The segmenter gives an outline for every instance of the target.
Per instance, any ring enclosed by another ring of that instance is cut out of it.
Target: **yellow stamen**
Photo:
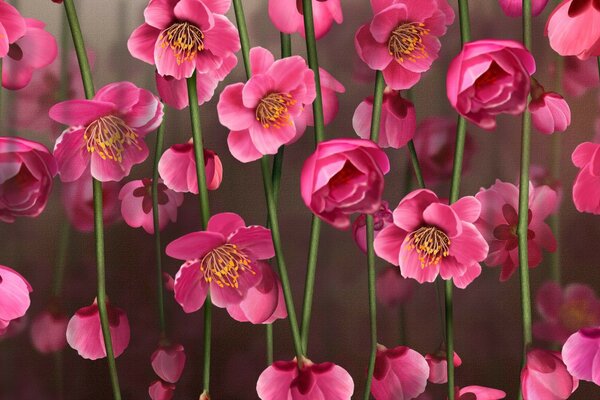
[[[288,107],[292,106],[297,103],[289,93],[270,93],[261,99],[255,111],[256,120],[260,122],[263,127],[268,128],[272,127],[279,128],[284,125],[293,125],[288,112]]]
[[[225,287],[238,288],[238,280],[241,273],[248,272],[255,275],[251,265],[251,261],[243,251],[239,250],[237,246],[233,244],[226,244],[214,249],[203,257],[200,263],[200,268],[203,273],[205,281],[209,283],[214,282],[221,288]]]
[[[428,57],[428,54],[423,43],[423,36],[429,34],[430,30],[425,28],[423,23],[417,22],[403,23],[393,30],[388,41],[388,52],[395,58],[397,62],[402,63],[406,60],[413,61]]]
[[[179,22],[172,25],[160,34],[159,38],[162,48],[170,47],[172,50],[176,59],[177,64],[180,65],[185,62],[194,60],[198,52],[200,52],[205,49],[204,40],[204,35],[200,28],[187,22]]]
[[[96,152],[104,160],[109,159],[121,163],[122,161],[122,154],[125,150],[127,146],[133,145],[141,150],[137,140],[138,136],[123,120],[115,116],[110,115],[98,119],[89,124],[84,131],[84,138],[87,150],[90,153]]]
[[[449,255],[449,250],[450,240],[446,234],[438,228],[429,226],[425,226],[410,234],[410,238],[408,242],[409,250],[415,250],[419,256],[419,259],[421,263],[421,268],[432,266],[436,266],[440,262],[442,258]]]

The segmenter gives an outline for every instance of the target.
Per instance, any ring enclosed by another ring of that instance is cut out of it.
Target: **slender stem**
[[[69,96],[68,97],[69,87],[69,54],[70,50],[69,41],[69,25],[67,19],[66,14],[62,14],[61,28],[60,45],[61,43],[60,52],[60,73],[59,100],[67,100]]]
[[[203,393],[208,395],[210,388],[211,353],[212,327],[212,304],[208,295],[203,308],[204,311],[203,316],[204,329],[203,336],[204,337],[203,344]]]
[[[63,354],[62,350],[53,353],[54,369],[54,375],[56,395],[57,400],[64,400],[64,371]]]
[[[292,54],[291,34],[282,33],[280,33],[281,51],[281,58],[283,58],[290,57]]]
[[[64,5],[69,26],[78,61],[79,66],[84,88],[84,92],[87,99],[93,98],[94,94],[94,89],[90,66],[83,39],[83,37],[77,15],[73,0],[64,0]]]
[[[308,350],[308,342],[313,299],[314,295],[314,284],[316,276],[316,268],[318,260],[318,251],[320,236],[322,222],[321,219],[313,215],[311,225],[311,229],[309,243],[309,247],[306,277],[305,276],[304,298],[302,312],[301,328],[302,346],[304,353],[306,354]]]
[[[409,152],[413,168],[418,185],[421,189],[426,187],[422,173],[422,172],[416,151],[413,140],[410,140],[407,145]]]
[[[59,244],[55,268],[53,276],[52,295],[54,298],[58,298],[62,291],[65,270],[71,231],[70,224],[63,224],[60,229]]]
[[[249,55],[250,46],[250,42],[243,7],[241,0],[233,0],[233,4],[234,8],[236,21],[239,33],[244,64],[247,79],[250,79],[251,75],[251,69]]]
[[[274,347],[273,343],[274,341],[273,328],[273,324],[271,323],[266,325],[266,343],[267,353],[266,357],[267,365],[271,365],[274,361]]]

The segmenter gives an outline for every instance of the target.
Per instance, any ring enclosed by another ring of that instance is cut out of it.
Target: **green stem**
[[[250,46],[250,42],[243,7],[241,0],[233,0],[234,11],[240,39],[243,59],[246,74],[246,78],[250,80],[251,74],[251,69],[249,55]]]
[[[318,250],[322,223],[320,218],[314,215],[313,214],[311,225],[308,256],[304,290],[304,298],[302,310],[301,330],[302,344],[303,352],[306,354],[308,350],[308,343],[313,300],[314,294],[314,284],[316,276],[316,268],[318,260]]]
[[[266,325],[266,341],[267,355],[266,357],[267,365],[271,365],[274,361],[274,350],[273,352],[274,347],[273,342],[274,342],[273,329],[273,324],[272,323]]]
[[[283,58],[290,57],[292,54],[291,34],[282,33],[280,33],[281,51],[281,58]]]
[[[409,152],[411,161],[417,182],[420,188],[426,188],[420,165],[414,144],[413,140],[410,140],[407,145]]]
[[[78,61],[86,98],[89,99],[93,98],[94,94],[94,89],[90,66],[84,43],[83,37],[77,15],[73,0],[64,0],[64,5],[69,26]]]
[[[61,28],[60,45],[60,75],[59,98],[61,100],[68,100],[69,84],[69,54],[70,50],[69,41],[69,25],[67,19],[66,14],[62,14]]]

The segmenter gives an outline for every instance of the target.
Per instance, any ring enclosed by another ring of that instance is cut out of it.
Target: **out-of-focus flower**
[[[503,11],[507,16],[514,17],[522,16],[522,0],[499,0],[499,3]],[[531,9],[532,16],[537,16],[543,11],[547,4],[549,0],[532,0],[531,5],[532,11]]]
[[[569,337],[563,346],[561,355],[569,373],[576,379],[594,382],[596,385],[600,385],[600,364],[598,361],[600,358],[600,327],[594,327],[592,328],[584,328],[573,334]]]
[[[565,93],[570,96],[581,96],[589,90],[593,89],[599,86],[599,81],[597,60],[592,58],[583,61],[573,56],[561,57],[561,61],[564,62],[564,70],[562,76],[562,87]]]
[[[489,254],[485,261],[488,266],[502,266],[500,280],[505,281],[509,279],[519,266],[517,229],[518,223],[518,216],[519,190],[515,185],[498,180],[488,189],[482,189],[476,194],[476,198],[481,202],[481,215],[476,225],[490,246]],[[534,187],[530,182],[529,191],[528,238],[528,264],[530,268],[538,266],[542,260],[542,249],[552,252],[556,250],[556,241],[550,227],[545,223],[545,219],[556,210],[557,202],[557,193],[548,186]]]
[[[6,266],[0,265],[0,336],[5,333],[10,323],[15,320],[24,316],[30,305],[30,293],[32,289],[30,285],[24,277],[14,270]]]
[[[301,0],[269,0],[268,9],[268,13],[271,21],[279,31],[290,34],[294,33],[298,33],[305,38],[305,31],[303,9]],[[316,39],[320,39],[328,33],[332,26],[334,21],[340,25],[343,21],[343,17],[341,4],[341,0],[312,0],[312,4],[315,35]]]
[[[496,400],[505,399],[506,393],[500,390],[479,386],[467,386],[469,387],[456,388],[455,396],[456,400]]]
[[[289,57],[275,61],[272,53],[261,47],[255,47],[250,50],[250,62],[252,70],[252,76],[247,82],[228,85],[222,92],[217,106],[219,121],[230,130],[228,141],[229,150],[235,158],[242,162],[254,161],[266,154],[275,154],[281,145],[291,144],[300,138],[306,127],[306,118],[302,118],[303,107],[312,103],[316,96],[313,71],[309,69],[303,58],[296,56]]]
[[[295,359],[291,361],[276,361],[260,374],[256,388],[260,400],[277,400],[293,398],[299,400],[325,399],[332,400],[350,400],[354,390],[354,383],[348,372],[338,365],[328,362],[316,364],[305,358],[300,367]]]
[[[173,145],[163,153],[159,161],[158,168],[159,173],[165,184],[168,188],[176,192],[185,193],[190,192],[198,195],[198,184],[196,170],[196,165],[193,144],[191,140],[186,143]],[[204,149],[204,158],[206,181],[208,190],[217,190],[221,183],[223,178],[223,167],[220,159],[216,153],[210,150]]]
[[[496,127],[496,115],[501,114],[509,114],[516,115],[521,113],[525,110],[530,89],[530,75],[535,72],[535,60],[526,48],[520,43],[508,40],[481,40],[466,43],[458,56],[454,58],[449,67],[446,80],[447,92],[448,99],[457,112],[483,129],[492,130]]]
[[[551,134],[555,132],[564,132],[571,123],[571,112],[568,104],[560,94],[553,92],[546,92],[542,86],[532,77],[532,99],[529,104],[528,108],[532,115],[532,121],[535,128],[542,133],[547,134]]]
[[[29,217],[37,217],[42,213],[46,206],[53,184],[53,178],[57,173],[57,167],[54,157],[44,146],[39,143],[16,137],[0,137],[0,221],[7,222],[14,222],[16,217],[24,216]]]
[[[129,174],[133,165],[143,162],[148,157],[148,149],[143,139],[150,132],[156,129],[162,121],[163,113],[163,106],[159,99],[149,91],[140,88],[129,82],[120,82],[107,85],[98,91],[92,100],[70,100],[59,103],[52,107],[49,113],[50,117],[56,121],[70,126],[57,140],[54,152],[62,181],[69,182],[79,179],[89,167],[92,176],[99,181],[119,181]]]
[[[408,194],[399,204],[393,213],[394,224],[383,229],[375,240],[375,250],[378,256],[399,267],[403,276],[415,279],[419,282],[433,282],[439,274],[445,280],[453,279],[455,285],[460,288],[466,288],[481,272],[480,262],[484,260],[488,253],[488,246],[481,234],[475,227],[474,222],[480,217],[481,205],[477,199],[471,196],[463,197],[451,205],[444,204],[431,190],[419,189]]]
[[[420,79],[422,73],[429,70],[433,62],[438,56],[441,45],[438,38],[446,33],[447,27],[454,21],[454,12],[445,0],[371,0],[374,16],[370,23],[361,26],[355,36],[355,47],[359,56],[371,69],[382,71],[386,83],[394,90],[402,90],[412,88]]]
[[[337,93],[345,93],[345,87],[332,75],[322,68],[319,68],[323,107],[323,111],[324,125],[327,125],[335,119],[339,109],[339,101],[337,97]],[[313,106],[305,105],[304,110],[300,117],[305,119],[304,123],[308,126],[314,126]]]
[[[429,374],[428,381],[435,384],[441,384],[446,383],[448,379],[447,370],[447,353],[444,351],[440,351],[435,354],[426,354],[425,359],[429,367]],[[454,367],[458,367],[462,365],[462,361],[456,352],[454,352],[453,357],[453,363]]]
[[[393,217],[387,201],[382,201],[379,210],[373,214],[374,222],[374,234],[375,238],[383,228],[393,223]],[[353,237],[356,244],[363,252],[367,253],[366,234],[366,214],[362,214],[356,218],[352,225],[353,231]]]
[[[576,56],[580,59],[584,60],[590,57],[600,56],[600,16],[600,4],[595,0],[564,0],[558,5],[550,15],[546,24],[545,33],[549,38],[550,46],[559,54],[563,56]]]
[[[166,345],[168,346],[161,345],[151,356],[151,364],[154,371],[163,381],[170,383],[176,383],[180,378],[183,372],[185,366],[186,358],[185,352],[183,346],[179,344]]]
[[[301,174],[301,194],[305,204],[314,213],[326,222],[339,229],[346,229],[350,227],[350,215],[356,213],[373,214],[380,209],[384,184],[383,176],[390,170],[389,158],[373,141],[358,139],[335,139],[319,143],[315,151],[304,163]]]
[[[429,370],[428,364],[423,356],[417,352],[405,346],[400,346],[392,349],[388,349],[384,346],[378,345],[372,384],[371,387],[371,393],[376,400],[414,399],[425,391]]]
[[[152,382],[148,390],[149,395],[152,400],[170,400],[174,397],[175,385],[159,380],[155,380],[157,381]]]
[[[394,307],[402,305],[408,302],[412,297],[414,290],[414,282],[402,276],[400,270],[397,268],[386,268],[385,270],[378,274],[376,281],[376,295],[379,302],[388,307]]]
[[[574,165],[580,169],[573,185],[573,189],[572,196],[575,206],[579,212],[586,212],[594,214],[600,214],[600,155],[597,153],[600,148],[600,144],[589,142],[585,142],[578,145],[572,154],[572,161]]]
[[[521,371],[521,389],[524,400],[567,400],[578,387],[578,380],[573,378],[568,372],[559,352],[539,349],[532,349],[527,352],[525,367]]]
[[[384,92],[381,114],[378,143],[380,147],[385,148],[389,147],[398,149],[406,145],[414,137],[416,126],[416,118],[415,109],[413,103],[407,100],[403,99],[399,92],[386,88]],[[352,120],[353,128],[360,137],[367,140],[370,136],[373,106],[373,96],[370,96],[360,103],[356,109]]]
[[[27,27],[26,21],[15,7],[4,1],[0,1],[0,58],[5,58],[11,50],[11,45],[13,44],[26,33]]]
[[[66,333],[68,321],[67,316],[56,310],[50,309],[44,311],[33,318],[30,330],[30,335],[33,346],[37,351],[45,354],[60,351],[66,346]]]
[[[530,180],[535,187],[545,185],[551,188],[557,193],[558,203],[562,202],[562,195],[563,193],[561,181],[556,177],[552,176],[550,169],[544,166],[536,164],[531,164],[530,169]]]

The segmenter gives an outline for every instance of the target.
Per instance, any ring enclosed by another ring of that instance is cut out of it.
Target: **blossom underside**
[[[408,244],[410,250],[415,250],[419,256],[422,268],[430,266],[435,266],[440,262],[442,258],[448,256],[449,252],[450,239],[448,237],[444,232],[435,227],[429,226],[423,226],[411,234]]]
[[[88,125],[84,133],[87,151],[91,153],[96,152],[104,160],[108,159],[122,163],[122,154],[128,146],[134,145],[141,150],[141,148],[138,144],[138,135],[120,118],[111,115],[99,118]]]
[[[250,258],[234,244],[225,244],[214,249],[204,256],[201,261],[200,268],[203,273],[205,281],[209,283],[214,281],[221,288],[225,287],[238,288],[238,280],[241,273],[248,272],[255,276],[256,272],[252,268]]]
[[[388,49],[390,56],[391,54],[398,63],[403,63],[405,59],[412,61],[429,57],[428,56],[427,51],[423,43],[423,36],[429,34],[430,30],[425,28],[423,23],[415,22],[401,24],[393,30],[388,42]]]
[[[263,127],[267,128],[272,127],[279,128],[284,125],[292,125],[288,111],[288,107],[296,104],[296,100],[288,93],[269,93],[261,99],[256,109],[256,120],[260,122]]]
[[[159,38],[162,48],[170,47],[172,50],[175,56],[177,64],[180,65],[185,62],[194,60],[198,52],[203,51],[205,47],[204,42],[204,33],[196,26],[187,22],[179,22],[172,25],[160,34]]]

